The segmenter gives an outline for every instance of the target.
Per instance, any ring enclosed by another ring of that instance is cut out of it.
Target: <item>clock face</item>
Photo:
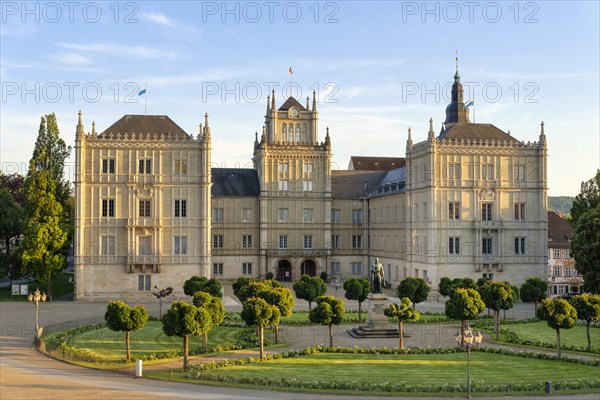
[[[296,107],[291,107],[289,111],[289,116],[293,118],[298,118],[300,113],[298,108]]]

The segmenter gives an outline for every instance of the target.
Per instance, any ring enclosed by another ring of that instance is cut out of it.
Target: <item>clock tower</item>
[[[302,274],[317,275],[322,271],[326,271],[326,259],[331,246],[331,144],[328,130],[324,141],[318,142],[318,114],[316,104],[316,93],[313,92],[312,108],[308,96],[305,107],[291,96],[277,109],[274,90],[267,100],[267,106],[263,131],[259,141],[257,134],[254,146],[253,162],[260,182],[260,277],[271,271],[279,280],[298,280]]]

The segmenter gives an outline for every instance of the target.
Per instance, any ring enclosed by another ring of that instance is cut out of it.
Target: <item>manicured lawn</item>
[[[548,326],[544,320],[539,322],[516,324],[509,324],[501,325],[501,329],[510,331],[516,333],[520,339],[527,340],[535,340],[556,345],[556,331]],[[561,329],[561,346],[575,346],[583,348],[587,348],[586,326],[576,326],[571,329]],[[591,327],[590,332],[592,343],[592,350],[597,353],[600,353],[600,329]]]
[[[115,332],[107,328],[102,328],[75,335],[69,346],[76,346],[80,349],[85,350],[102,359],[109,360],[120,360],[125,358],[125,336],[123,332]],[[176,336],[170,337],[165,335],[162,331],[162,323],[157,321],[149,321],[142,331],[132,332],[131,339],[131,347],[132,357],[136,358],[164,353],[182,351],[182,338]],[[217,345],[226,345],[242,341],[241,336],[243,332],[253,334],[254,330],[245,328],[216,327],[209,334],[209,349]],[[203,349],[203,340],[201,336],[190,336],[189,345],[190,351]],[[54,335],[49,335],[44,340],[49,343]]]
[[[57,276],[53,283],[53,298],[55,298],[73,293],[74,289],[73,280],[73,272],[63,272]],[[0,300],[11,300],[11,287],[0,288]],[[21,284],[27,284],[33,293],[38,287],[41,292],[45,291],[44,286],[33,280]],[[12,295],[12,301],[28,301],[27,296]],[[50,301],[49,297],[46,301]]]
[[[291,316],[282,318],[280,324],[284,325],[287,324],[310,324],[308,312],[294,312]],[[442,315],[428,315],[421,315],[420,322],[425,323],[432,321],[440,322],[440,318],[447,322],[451,321]],[[350,311],[351,312],[346,312],[343,323],[352,323],[358,321],[358,312]],[[232,313],[227,315],[226,319],[230,321],[243,321],[238,313]],[[365,310],[361,315],[361,322],[365,322],[368,314]]]
[[[340,381],[379,382],[383,381],[428,384],[461,383],[466,381],[467,357],[466,353],[438,354],[418,354],[396,355],[322,353],[299,357],[275,360],[207,371],[204,374],[238,377],[242,376],[259,381],[262,378],[280,379],[293,377],[299,380]],[[536,383],[550,380],[554,382],[598,378],[600,373],[598,367],[548,360],[540,360],[516,356],[471,352],[471,369],[474,384]]]

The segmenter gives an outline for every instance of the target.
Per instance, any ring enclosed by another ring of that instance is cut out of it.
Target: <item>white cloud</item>
[[[93,62],[87,57],[80,54],[67,52],[65,53],[60,53],[56,54],[55,58],[58,62],[62,64],[75,65],[87,65]]]
[[[172,19],[168,17],[163,14],[157,13],[145,13],[141,15],[141,17],[151,22],[152,22],[169,27],[174,27],[175,23]]]
[[[158,59],[167,58],[171,59],[176,58],[177,55],[175,51],[158,49],[145,46],[135,46],[106,43],[83,44],[67,43],[61,42],[63,43],[57,43],[57,46],[68,49],[84,52],[90,52],[125,57],[133,57],[147,59]]]

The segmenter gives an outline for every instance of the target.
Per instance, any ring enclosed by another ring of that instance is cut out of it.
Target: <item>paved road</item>
[[[262,391],[156,381],[147,379],[136,379],[127,374],[92,370],[50,359],[34,350],[31,345],[34,334],[34,308],[31,304],[16,302],[0,302],[0,399],[5,400],[29,398],[34,399],[140,399],[163,398],[192,399],[245,399],[364,399],[366,396],[324,395]],[[102,319],[106,308],[106,303],[85,303],[55,302],[42,304],[40,308],[40,321],[42,325],[65,328]],[[427,344],[440,345],[452,343],[454,328],[423,325],[415,328],[407,342],[408,346]],[[301,348],[321,342],[326,344],[327,338],[325,329],[304,326],[301,330],[284,330],[283,334],[293,348]],[[335,345],[385,346],[392,347],[396,345],[396,339],[380,339],[354,342],[342,329],[335,333]],[[597,395],[579,396],[561,396],[560,399],[598,399]],[[426,304],[418,308],[442,309],[442,304]],[[158,304],[149,304],[148,309],[153,314],[158,314]],[[235,300],[229,300],[229,309],[236,309]],[[305,304],[299,303],[298,308],[305,308]]]

